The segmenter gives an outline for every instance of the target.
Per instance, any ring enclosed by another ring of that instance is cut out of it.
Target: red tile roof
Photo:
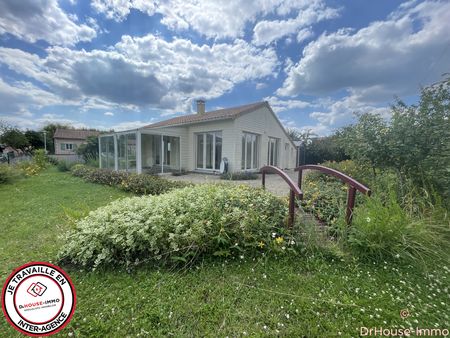
[[[264,101],[231,108],[222,109],[204,113],[205,114],[197,114],[185,115],[162,121],[142,127],[145,128],[153,128],[171,126],[181,125],[211,121],[229,119],[233,119],[245,113],[250,112],[265,106],[269,107],[268,103]]]
[[[53,137],[55,138],[66,139],[77,139],[84,140],[88,138],[86,137],[93,136],[97,136],[101,133],[97,131],[87,130],[86,130],[64,129],[56,129],[56,130]]]

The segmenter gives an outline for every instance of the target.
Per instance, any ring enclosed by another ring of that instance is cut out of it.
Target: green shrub
[[[139,195],[146,194],[160,194],[168,191],[174,188],[184,187],[186,183],[170,181],[161,177],[147,174],[137,174],[111,170],[107,169],[91,168],[84,165],[74,165],[71,171],[74,176],[80,177],[91,183],[103,184],[105,185],[114,186],[126,191],[132,192]]]
[[[58,171],[63,172],[71,171],[70,170],[71,168],[74,164],[74,162],[70,162],[62,160],[59,160],[57,163],[57,167]]]
[[[285,252],[291,242],[284,229],[287,212],[287,206],[284,201],[261,189],[257,189],[246,186],[198,185],[175,190],[159,196],[148,196],[129,198],[115,201],[107,206],[98,209],[77,223],[75,229],[67,234],[63,247],[59,254],[59,259],[66,263],[95,267],[101,265],[138,263],[144,261],[192,261],[203,255],[220,256],[233,256],[265,250],[275,250]]]
[[[422,260],[439,257],[446,250],[444,245],[448,245],[449,223],[447,218],[447,224],[438,222],[432,217],[415,217],[407,213],[398,203],[396,198],[393,194],[388,201],[383,201],[377,197],[367,198],[365,203],[355,209],[352,225],[348,230],[348,236],[345,243],[358,256],[373,259],[389,259],[393,258],[402,259]]]
[[[22,172],[15,167],[11,166],[7,164],[0,164],[0,184],[4,184],[13,182],[14,180],[22,175]]]
[[[311,213],[322,222],[330,226],[336,225],[338,220],[344,217],[346,206],[346,202],[347,186],[337,179],[324,179],[317,177],[311,179],[308,173],[302,185],[302,190],[304,194],[304,198],[301,203],[301,205],[304,211]]]
[[[37,149],[39,150],[35,150],[33,156],[33,161],[37,166],[41,168],[41,170],[46,168],[48,164],[48,160],[44,149]]]
[[[25,174],[25,176],[34,176],[40,173],[44,168],[39,165],[33,161],[21,161],[16,164],[15,167],[19,170]]]
[[[338,162],[332,161],[328,161],[320,164],[322,165],[339,171],[366,185],[370,183],[374,178],[374,174],[370,167],[365,167],[359,164],[352,160],[345,160]]]
[[[52,157],[47,155],[46,158],[47,162],[51,164],[52,165],[57,166],[59,162],[56,158]]]
[[[238,172],[234,173],[225,173],[220,175],[221,179],[226,180],[254,180],[258,179],[258,177],[257,173],[251,172]]]
[[[93,170],[92,168],[89,168],[82,164],[75,164],[70,170],[72,175],[78,177],[84,178],[88,173],[89,172]]]

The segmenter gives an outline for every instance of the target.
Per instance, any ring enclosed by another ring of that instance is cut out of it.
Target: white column
[[[118,170],[118,149],[117,138],[117,134],[115,134],[113,135],[114,143],[114,167],[117,172]]]
[[[142,150],[141,144],[142,146],[141,139],[141,131],[138,130],[136,133],[136,169],[138,174],[141,174],[142,172],[142,153],[141,148]]]
[[[101,157],[101,138],[99,135],[98,140],[98,146],[99,150],[98,148],[99,154],[99,168],[102,168]]]
[[[165,157],[164,150],[164,139],[162,134],[161,136],[161,161],[160,159],[161,165],[161,172],[163,175],[164,171],[164,155]]]

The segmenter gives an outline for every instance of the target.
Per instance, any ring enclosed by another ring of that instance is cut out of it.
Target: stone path
[[[261,174],[258,174],[258,179],[254,180],[244,180],[236,181],[222,180],[219,175],[206,174],[198,173],[188,173],[190,174],[179,176],[174,176],[168,175],[164,178],[175,181],[180,181],[196,183],[215,183],[244,184],[255,187],[261,187],[262,183],[261,178]],[[271,174],[266,176],[266,189],[279,196],[287,196],[289,193],[289,186],[285,182],[279,175]],[[294,170],[285,170],[286,173],[291,177],[294,182],[297,182],[298,172],[294,172]]]

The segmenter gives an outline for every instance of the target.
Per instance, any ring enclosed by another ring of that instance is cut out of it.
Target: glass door
[[[222,136],[221,132],[210,132],[204,133],[196,134],[197,143],[196,150],[196,165],[197,169],[208,170],[219,170],[220,166],[221,159],[222,153]]]
[[[279,142],[278,139],[269,137],[268,146],[268,165],[277,166],[278,166],[278,146]]]

